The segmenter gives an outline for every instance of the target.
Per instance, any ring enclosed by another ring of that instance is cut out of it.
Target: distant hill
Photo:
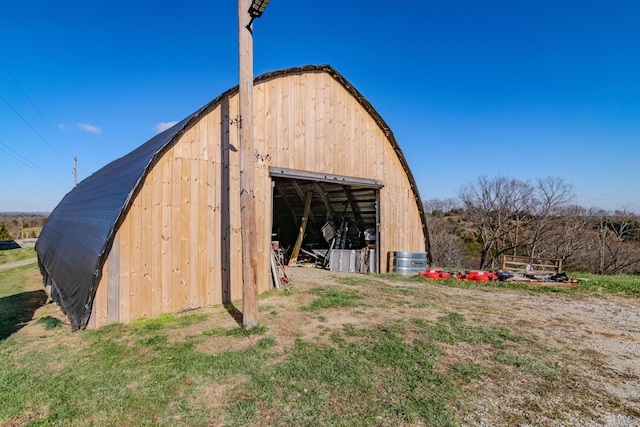
[[[45,223],[50,213],[45,213],[39,212],[35,213],[17,212],[0,212],[0,226],[4,224],[12,237],[13,238],[18,240],[21,236],[21,230],[27,228],[38,227],[42,227]]]

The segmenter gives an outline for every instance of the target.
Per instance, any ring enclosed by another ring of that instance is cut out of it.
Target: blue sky
[[[330,64],[346,77],[375,107],[390,126],[406,156],[424,199],[456,197],[458,188],[482,175],[503,176],[527,180],[552,176],[574,185],[578,204],[611,210],[625,208],[640,213],[640,2],[587,0],[485,1],[441,0],[392,2],[333,0],[318,1],[272,0],[265,13],[254,25],[254,74],[308,64]],[[132,1],[27,0],[3,2],[0,17],[0,211],[51,211],[73,185],[73,156],[78,156],[78,179],[82,179],[151,138],[161,124],[180,120],[236,84],[238,77],[237,30],[237,4],[234,0]]]

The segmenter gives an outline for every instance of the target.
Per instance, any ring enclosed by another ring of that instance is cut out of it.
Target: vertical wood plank
[[[221,165],[217,162],[209,162],[207,170],[208,175],[207,184],[207,188],[209,203],[209,211],[207,217],[207,238],[208,258],[207,293],[207,304],[222,304],[222,265],[221,238],[222,234],[221,225],[221,216],[220,212],[221,208],[220,194],[221,188]]]
[[[315,78],[312,76],[304,76],[305,87],[307,100],[307,105],[304,110],[305,132],[304,138],[306,149],[306,169],[312,171],[318,171],[317,145],[316,140],[316,119],[315,115],[316,107],[316,93]]]
[[[96,317],[97,317],[96,313],[97,309],[95,304],[93,304],[90,316],[86,326],[87,329],[96,329]]]
[[[197,139],[199,147],[199,154],[196,160],[198,181],[197,180],[198,203],[196,207],[197,219],[198,225],[196,229],[197,247],[198,260],[197,261],[194,285],[197,286],[195,293],[197,297],[195,303],[198,308],[207,305],[207,283],[209,273],[207,228],[208,209],[207,190],[208,174],[207,170],[208,156],[208,134],[209,121],[205,116],[199,123],[199,131]],[[206,116],[210,116],[209,112]]]
[[[220,255],[221,297],[223,303],[230,303],[232,300],[231,290],[232,286],[231,273],[232,275],[231,260],[231,182],[230,160],[231,154],[231,128],[228,118],[232,111],[230,98],[226,97],[221,100],[220,118],[221,122],[220,136],[221,140],[220,153],[220,168],[219,191],[220,209],[217,211],[220,217],[220,226],[219,230],[220,240]]]
[[[339,138],[339,122],[338,118],[339,112],[339,103],[337,97],[337,89],[332,81],[328,88],[328,100],[327,109],[328,121],[327,125],[328,127],[329,141],[330,146],[338,147],[340,145]],[[341,171],[340,167],[341,155],[337,149],[330,151],[331,158],[328,166],[331,173],[337,173],[337,171]]]
[[[120,322],[120,290],[119,286],[120,266],[120,246],[119,237],[120,233],[116,232],[111,250],[109,253],[107,262],[104,266],[108,266],[108,272],[103,268],[103,274],[108,274],[108,306],[107,310],[108,314],[108,324]]]
[[[118,231],[120,243],[120,263],[119,274],[120,292],[119,296],[120,304],[120,322],[125,323],[130,323],[131,319],[130,304],[131,297],[130,293],[131,283],[131,278],[130,274],[131,268],[131,218],[128,214],[124,220]]]
[[[141,210],[141,205],[140,198],[136,197],[133,202],[129,214],[131,218],[131,241],[132,245],[131,262],[131,299],[130,304],[131,322],[141,317],[141,294],[142,270],[141,265],[142,253],[142,249],[141,245],[142,241]]]
[[[352,99],[344,89],[341,92],[344,99],[345,116],[345,123],[344,127],[345,131],[345,136],[344,143],[346,143],[347,157],[347,170],[351,171],[352,176],[356,176],[363,177],[362,169],[365,154],[368,148],[362,143],[363,141],[357,139],[357,127],[355,111],[357,106],[353,103],[353,97]]]
[[[199,126],[199,138],[198,136],[199,149],[200,149],[198,158],[205,161],[209,159],[208,153],[209,121],[205,117],[200,121]],[[210,113],[207,115],[210,116]]]
[[[229,202],[230,244],[230,294],[232,301],[238,301],[242,299],[242,249],[240,203],[240,179],[239,152],[237,148],[239,145],[239,133],[237,127],[233,126],[230,130],[229,135],[230,146],[235,148],[229,150],[229,172],[230,176],[229,183],[230,187]],[[238,100],[237,95],[230,98],[229,103],[230,111],[239,111]]]
[[[340,87],[334,84],[333,90],[337,104],[335,121],[337,126],[337,131],[338,133],[336,143],[337,146],[338,164],[341,171],[349,171],[350,160],[349,157],[349,142],[347,131],[347,120],[348,110],[345,101],[345,91]]]
[[[152,229],[153,220],[152,216],[153,192],[153,171],[146,177],[140,193],[138,197],[141,201],[140,214],[140,265],[140,308],[139,317],[148,318],[152,316],[152,254],[154,249],[152,246],[153,242]]]
[[[194,308],[200,306],[199,301],[199,283],[198,276],[199,264],[201,260],[201,248],[199,236],[200,218],[199,212],[200,198],[199,184],[200,178],[199,173],[200,171],[198,159],[189,160],[191,173],[190,190],[190,205],[187,222],[189,233],[189,243],[191,254],[189,260],[189,293],[188,304],[189,308]]]
[[[208,126],[208,133],[207,131],[208,145],[207,180],[207,201],[208,205],[207,220],[207,250],[208,266],[206,300],[206,305],[218,304],[222,303],[221,295],[222,293],[222,278],[220,274],[221,253],[219,249],[222,234],[216,226],[216,220],[219,220],[219,207],[220,201],[219,196],[220,188],[222,185],[222,177],[218,168],[221,161],[222,129],[222,123],[220,119],[222,106],[220,104],[207,116]]]
[[[278,126],[278,122],[280,115],[278,105],[278,98],[275,92],[275,81],[268,81],[265,85],[268,110],[267,112],[269,128],[268,138],[269,150],[272,160],[272,164],[282,165],[280,155],[281,151],[280,147],[282,142],[280,136]]]
[[[180,310],[190,308],[190,276],[191,272],[190,268],[191,260],[190,229],[189,222],[190,224],[191,192],[191,165],[188,157],[179,159],[181,166],[181,176],[179,181],[181,189],[181,197],[179,218],[180,236],[179,261],[180,271]],[[189,146],[191,144],[184,144]]]
[[[174,157],[173,156],[173,149],[171,149],[162,161],[162,217],[161,222],[162,226],[161,247],[161,288],[162,312],[172,312],[172,296],[171,292],[172,282],[172,237],[173,233],[172,220],[172,204],[173,174]]]
[[[162,313],[162,229],[164,224],[162,216],[163,210],[163,185],[162,181],[163,177],[163,169],[165,162],[158,162],[152,172],[152,202],[150,219],[151,223],[151,268],[150,272],[151,290],[151,316],[155,318]]]
[[[222,279],[220,274],[221,254],[220,250],[222,233],[219,226],[220,218],[220,210],[219,189],[222,184],[222,179],[219,167],[220,163],[221,127],[221,123],[214,123],[214,117],[219,117],[220,106],[207,117],[208,127],[209,159],[207,163],[206,188],[207,194],[206,231],[207,241],[207,265],[206,288],[206,305],[218,304],[222,304]]]
[[[99,282],[98,283],[94,303],[96,319],[95,320],[95,328],[99,328],[108,324],[108,263],[107,261],[103,267],[103,273]]]
[[[172,231],[170,248],[171,264],[170,307],[170,311],[174,312],[181,309],[181,266],[180,261],[181,241],[183,237],[181,233],[181,212],[182,197],[181,193],[182,187],[181,183],[182,171],[182,160],[178,157],[174,157],[173,161],[172,180],[171,209],[172,209],[171,224]]]
[[[293,75],[293,78],[287,81],[285,85],[287,104],[287,117],[286,126],[289,130],[290,136],[291,138],[289,144],[289,164],[294,165],[300,165],[303,156],[300,153],[299,125],[297,118],[300,115],[296,108],[296,100],[298,99],[300,90],[298,77]]]
[[[257,289],[259,293],[270,289],[271,278],[270,267],[271,243],[271,228],[270,224],[271,218],[270,204],[271,188],[271,180],[269,176],[269,167],[271,163],[271,157],[269,145],[267,139],[268,118],[266,112],[268,107],[265,95],[265,84],[260,84],[254,88],[255,132],[254,137],[256,149],[260,155],[256,160],[256,167],[255,192],[256,202],[255,207],[256,227],[257,263],[256,267]]]
[[[306,138],[307,134],[306,119],[306,111],[308,107],[306,78],[302,75],[297,75],[295,81],[296,83],[296,87],[293,106],[292,106],[294,113],[294,122],[296,138],[296,164],[303,166],[305,170],[309,170],[307,166],[309,162],[308,156],[307,145],[308,143]]]
[[[333,127],[332,122],[333,117],[331,115],[331,86],[324,75],[321,79],[321,88],[322,92],[320,105],[321,109],[320,123],[318,125],[318,131],[321,132],[320,138],[322,142],[320,148],[320,156],[318,162],[318,167],[330,173],[331,173],[330,163],[332,162],[331,153],[334,151],[329,149],[330,145],[333,140],[331,132]]]
[[[280,162],[285,167],[291,167],[292,163],[290,159],[293,144],[292,131],[289,124],[289,98],[283,86],[285,84],[279,79],[275,81],[276,87],[276,94],[278,98],[279,111],[277,120],[278,132],[283,141],[280,145]]]

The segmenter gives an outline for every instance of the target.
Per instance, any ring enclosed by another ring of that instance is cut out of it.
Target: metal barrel
[[[417,274],[421,271],[426,271],[427,267],[427,252],[401,252],[388,252],[388,271],[392,273],[396,273],[404,275]]]

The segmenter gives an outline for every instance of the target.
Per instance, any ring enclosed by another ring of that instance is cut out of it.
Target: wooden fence
[[[562,272],[562,259],[558,258],[544,258],[520,256],[503,255],[502,268],[504,270],[527,270],[539,272],[558,273]]]

